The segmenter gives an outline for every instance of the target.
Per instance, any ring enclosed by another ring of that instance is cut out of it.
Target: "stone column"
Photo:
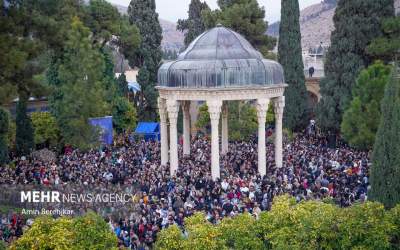
[[[228,137],[228,107],[226,102],[222,107],[222,125],[221,123],[222,130],[221,135],[222,133],[222,150],[221,148],[222,154],[226,154],[228,151],[228,142],[229,144]]]
[[[167,100],[167,108],[170,125],[170,170],[171,176],[176,174],[176,172],[178,169],[178,165],[179,161],[178,159],[177,130],[177,122],[179,110],[179,103],[175,100]]]
[[[166,100],[161,98],[158,98],[158,104],[160,119],[160,123],[161,143],[161,165],[165,166],[168,162],[168,136],[167,115],[167,111]]]
[[[274,101],[275,121],[276,119],[275,128],[275,160],[277,168],[282,168],[283,164],[283,156],[282,133],[283,133],[282,129],[282,125],[283,115],[285,104],[285,98],[286,97],[283,96],[276,98],[275,97]]]
[[[198,109],[199,105],[198,106],[198,101],[191,101],[190,106],[190,115],[191,127],[191,131],[192,137],[195,137],[197,135],[198,129],[196,126],[196,123],[198,119],[198,113],[199,113]]]
[[[183,154],[186,155],[190,155],[190,126],[190,101],[184,101],[182,102],[183,116]]]
[[[265,136],[266,138],[265,130],[265,126],[267,113],[269,105],[269,99],[258,99],[256,105],[257,114],[258,122],[258,171],[262,177],[263,176],[266,175],[266,143]]]
[[[219,132],[218,134],[219,126],[219,120],[221,111],[222,101],[218,100],[209,100],[208,102],[207,100],[208,109],[210,116],[212,132],[211,139],[211,149],[212,153],[211,158],[211,170],[212,178],[215,180],[220,177],[219,155]]]

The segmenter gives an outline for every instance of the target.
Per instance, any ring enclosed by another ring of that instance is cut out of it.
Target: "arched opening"
[[[312,118],[316,117],[315,116],[315,109],[318,103],[318,96],[312,92],[308,91],[307,90],[308,96],[308,106],[309,112]]]

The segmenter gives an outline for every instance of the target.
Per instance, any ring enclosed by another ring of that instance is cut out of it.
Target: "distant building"
[[[138,68],[133,68],[135,69],[129,69],[124,72],[128,85],[129,90],[135,93],[140,92],[141,90],[140,84],[137,81],[137,77],[139,70]],[[114,75],[118,78],[121,74],[122,73],[117,73]]]
[[[27,113],[30,114],[34,112],[47,112],[49,111],[49,107],[48,103],[47,98],[38,98],[30,97],[27,103]],[[17,104],[19,100],[20,99],[16,98],[11,103],[4,105],[4,108],[8,110],[13,118],[16,116],[16,110]]]
[[[324,46],[321,42],[321,44],[315,47],[309,49],[305,51],[303,51],[303,55],[304,71],[306,78],[321,78],[325,76],[324,71],[324,63],[325,55],[327,51],[328,47]]]

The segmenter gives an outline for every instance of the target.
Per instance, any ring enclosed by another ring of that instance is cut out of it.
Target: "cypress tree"
[[[136,66],[140,68],[137,79],[142,89],[140,93],[138,112],[139,118],[141,120],[148,120],[153,121],[157,119],[157,98],[158,94],[155,88],[157,81],[157,74],[162,55],[161,47],[162,31],[156,11],[156,7],[155,0],[131,0],[128,10],[129,18],[130,22],[138,27],[142,38],[141,44],[137,53],[137,57],[135,61],[130,61],[130,66],[132,67]]]
[[[127,76],[123,73],[117,78],[116,83],[117,81],[117,91],[118,95],[122,97],[127,95],[129,91],[128,83],[126,77]]]
[[[334,17],[335,30],[331,34],[331,47],[327,53],[325,65],[325,73],[326,77],[320,83],[322,99],[317,108],[317,119],[322,129],[338,132],[342,121],[342,116],[349,104],[352,98],[352,88],[355,83],[357,77],[361,70],[371,64],[372,60],[368,54],[366,48],[374,38],[381,36],[382,30],[380,24],[383,18],[389,17],[394,15],[394,4],[393,0],[340,0],[336,9]]]
[[[400,142],[400,85],[398,72],[394,70],[394,72],[390,81],[387,85],[381,107],[381,120],[375,141],[373,153],[372,155],[373,163],[370,174],[371,189],[369,195],[371,199],[382,202],[387,208],[391,208],[400,202]]]
[[[391,17],[384,20],[381,26],[384,32],[383,36],[378,38],[374,39],[367,49],[370,55],[379,59],[386,61],[386,62],[393,61],[394,57],[397,53],[400,47],[400,16]]]
[[[28,116],[26,111],[27,109],[27,103],[28,99],[27,95],[20,94],[19,100],[17,104],[16,117],[16,146],[17,154],[21,156],[30,154],[31,151],[34,147],[34,133],[32,123],[29,116]]]
[[[7,163],[8,159],[8,153],[7,136],[9,128],[9,118],[8,114],[4,109],[0,108],[0,166],[1,166],[6,163]]]
[[[284,70],[286,83],[290,86],[285,90],[286,102],[284,119],[284,123],[290,130],[298,131],[302,129],[306,126],[308,121],[307,108],[307,92],[305,84],[304,67],[302,59],[301,36],[299,18],[300,17],[299,4],[297,0],[282,0],[280,31],[280,35],[278,49],[278,59]]]
[[[184,41],[186,47],[187,46],[198,36],[204,32],[206,28],[204,22],[203,22],[201,14],[203,10],[208,10],[210,9],[206,2],[202,2],[199,0],[191,0],[189,7],[188,15],[188,19],[181,20],[183,19],[178,20],[177,30],[179,30],[183,32],[187,32],[185,33],[185,37]]]

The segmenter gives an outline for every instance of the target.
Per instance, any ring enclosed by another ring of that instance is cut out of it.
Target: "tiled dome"
[[[168,62],[161,66],[158,73],[158,86],[184,88],[220,88],[229,87],[260,86],[284,83],[284,78],[282,66],[278,63],[274,61],[264,59],[260,52],[254,49],[248,41],[239,34],[227,28],[218,25],[218,26],[205,32],[193,41],[184,52],[181,53],[176,61]]]

